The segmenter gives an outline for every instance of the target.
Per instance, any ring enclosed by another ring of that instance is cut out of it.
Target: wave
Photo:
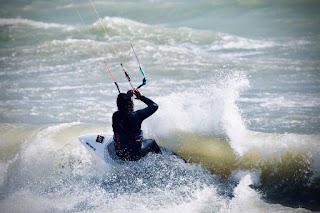
[[[45,191],[50,196],[62,195],[67,197],[74,190],[81,193],[93,192],[91,188],[102,190],[110,196],[117,196],[118,191],[129,193],[147,193],[158,187],[162,196],[172,189],[176,190],[174,196],[177,202],[183,202],[189,192],[191,197],[195,190],[212,184],[216,187],[221,186],[221,192],[233,194],[232,182],[244,181],[243,176],[249,173],[253,174],[255,181],[250,183],[251,187],[261,193],[265,199],[295,207],[300,206],[312,209],[320,209],[317,205],[309,202],[319,199],[320,183],[318,149],[319,136],[293,135],[281,135],[253,132],[247,139],[248,152],[241,155],[232,147],[230,140],[227,136],[192,132],[178,131],[167,136],[158,138],[158,143],[166,147],[170,147],[187,160],[190,164],[186,165],[180,160],[171,158],[159,158],[155,156],[139,163],[130,171],[116,171],[96,158],[77,142],[77,136],[94,132],[110,132],[111,128],[81,123],[65,123],[67,124],[50,125],[39,127],[27,125],[1,124],[1,131],[1,158],[0,197],[4,198],[17,191],[21,193],[28,192],[21,190],[30,188],[31,193],[35,187],[42,195],[37,192],[36,196],[43,196]],[[265,143],[259,144],[260,150],[250,147],[251,141],[265,141]],[[294,140],[301,141],[301,149],[297,149],[297,144],[289,143]],[[10,135],[10,145],[5,141],[6,136]],[[225,184],[219,183],[219,179],[227,181]],[[233,189],[236,197],[238,189]],[[219,199],[219,194],[212,193]],[[208,175],[207,170],[213,175]],[[167,205],[172,205],[168,200]]]
[[[166,145],[173,141],[180,147],[175,151],[189,162],[200,164],[211,172],[227,180],[232,179],[240,173],[252,172],[256,174],[256,182],[250,186],[262,194],[262,198],[271,203],[278,203],[296,208],[301,207],[316,211],[320,209],[318,195],[320,192],[319,146],[320,136],[313,136],[290,134],[279,135],[255,132],[252,132],[245,138],[248,151],[245,154],[241,155],[232,147],[230,139],[226,137],[202,135],[193,133],[179,132],[172,137],[172,141],[165,140],[163,143]],[[255,142],[259,149],[255,148],[251,144]]]
[[[194,52],[198,51],[202,52],[231,51],[230,53],[234,54],[249,55],[253,53],[247,51],[257,51],[266,50],[277,47],[281,47],[283,45],[271,40],[257,39],[252,39],[230,34],[205,30],[201,30],[185,27],[168,27],[164,25],[150,25],[128,19],[117,17],[107,17],[109,16],[95,22],[87,27],[80,28],[80,31],[87,35],[89,30],[91,35],[98,36],[103,34],[104,38],[93,38],[103,41],[111,42],[118,45],[122,43],[128,46],[129,42],[138,43],[143,43],[143,46],[152,47],[156,45],[159,47],[168,48],[178,47],[185,52],[192,50]],[[244,49],[244,52],[238,52]],[[237,53],[231,52],[233,51],[237,51]]]
[[[29,43],[28,49],[38,46],[48,46],[51,42],[54,47],[63,42],[66,50],[69,45],[70,47],[69,56],[76,47],[72,46],[78,41],[78,46],[85,47],[91,42],[95,47],[94,54],[109,46],[109,52],[111,52],[110,42],[117,47],[116,48],[127,54],[130,49],[130,42],[158,52],[160,51],[177,52],[184,54],[191,51],[194,54],[210,54],[217,51],[239,51],[236,53],[232,52],[228,53],[233,55],[236,54],[247,55],[253,54],[247,50],[258,51],[272,48],[280,45],[273,41],[252,39],[229,34],[204,30],[182,27],[177,28],[160,25],[150,25],[124,18],[107,16],[102,19],[95,22],[87,26],[79,25],[78,26],[61,24],[40,22],[21,18],[10,19],[0,18],[0,27],[12,26],[21,27],[27,27],[22,35],[20,31],[12,31],[8,35],[5,31],[3,37],[8,41],[5,45],[11,47],[11,45],[22,45],[24,50]],[[46,32],[38,32],[35,36],[33,29],[54,30],[53,35]],[[89,49],[87,53],[93,53]],[[103,26],[105,28],[107,33],[104,32]],[[239,53],[242,50],[246,51]],[[63,31],[56,31],[59,29]]]
[[[208,186],[215,182],[215,177],[209,174],[198,166],[191,166],[186,170],[183,161],[174,158],[170,159],[152,156],[147,160],[139,162],[132,170],[116,171],[93,156],[77,141],[77,136],[90,132],[104,132],[109,131],[101,127],[78,123],[70,123],[44,126],[40,129],[35,129],[35,134],[24,137],[22,145],[14,158],[2,161],[4,170],[1,174],[3,180],[0,186],[0,204],[5,210],[21,208],[21,203],[29,202],[27,206],[40,212],[48,211],[42,206],[45,201],[50,207],[51,211],[80,211],[104,208],[114,209],[120,203],[134,203],[135,198],[146,201],[151,205],[151,209],[166,208],[172,205],[182,204],[188,200],[192,200],[203,187],[207,187],[213,199],[219,197],[214,187],[211,190]],[[19,135],[20,126],[8,125],[1,129]],[[82,198],[88,194],[92,198],[100,203],[93,207],[90,203],[86,203]],[[62,198],[68,198],[71,205],[59,202],[59,206],[55,206],[56,201]],[[22,198],[19,205],[12,205],[12,199]],[[107,202],[100,202],[102,198],[108,198]],[[155,198],[154,193],[158,187],[158,192]],[[27,198],[33,197],[32,202]],[[201,176],[201,179],[194,178]],[[42,205],[38,206],[39,201]],[[9,148],[4,150],[8,152]],[[169,192],[171,196],[167,197]]]
[[[128,19],[117,17],[109,17],[107,16],[102,19],[97,21],[89,26],[89,30],[91,31],[94,29],[99,32],[104,33],[103,25],[107,31],[107,37],[115,40],[119,39],[123,39],[128,41],[141,39],[155,42],[158,44],[188,43],[195,44],[209,44],[221,37],[215,33],[209,31],[192,29],[192,28],[181,27],[177,28],[172,28],[166,27],[162,25],[150,25]]]
[[[320,177],[320,160],[318,154],[320,150],[318,143],[320,136],[314,135],[280,134],[253,132],[249,131],[244,139],[246,148],[246,152],[240,153],[233,147],[232,142],[229,137],[225,135],[209,134],[181,131],[178,130],[165,136],[158,136],[159,143],[178,152],[182,156],[191,162],[197,162],[202,164],[214,173],[224,176],[230,176],[235,170],[241,170],[272,169],[273,166],[275,170],[279,167],[286,167],[287,176],[298,171],[301,166],[307,166],[311,170],[313,174],[312,178],[316,179]],[[85,124],[76,122],[63,124],[38,127],[38,126],[7,124],[1,124],[1,157],[1,162],[8,162],[13,159],[20,152],[29,146],[40,145],[34,149],[40,149],[45,148],[48,152],[51,148],[57,151],[66,145],[74,147],[74,143],[79,135],[95,132],[111,132],[111,128],[107,127]],[[42,140],[47,141],[45,144],[41,144]]]
[[[0,18],[0,26],[27,26],[33,28],[37,28],[46,29],[57,28],[62,29],[68,31],[70,31],[74,29],[74,27],[69,25],[53,23],[49,23],[36,21],[27,19],[19,18]]]
[[[213,43],[210,47],[211,50],[255,50],[272,48],[278,46],[278,44],[273,41],[259,40],[250,39],[237,36],[223,33],[219,33],[219,34],[221,38],[220,40]]]
[[[21,18],[0,18],[0,28],[2,29],[0,32],[2,48],[7,48],[7,52],[16,51],[23,51],[26,49],[37,48],[38,45],[44,42],[48,42],[55,39],[65,38],[67,36],[74,35],[76,28],[70,25],[37,21]],[[33,49],[32,52],[36,51]]]

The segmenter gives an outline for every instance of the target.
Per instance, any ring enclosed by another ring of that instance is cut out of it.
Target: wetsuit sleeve
[[[147,105],[147,107],[143,109],[137,111],[137,113],[141,120],[143,120],[150,116],[155,112],[157,111],[158,107],[158,105],[150,99],[144,96],[141,96],[140,99],[143,102]]]

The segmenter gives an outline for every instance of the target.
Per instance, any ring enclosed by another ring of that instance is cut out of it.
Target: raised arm
[[[142,121],[143,120],[150,116],[155,112],[157,111],[158,107],[158,105],[150,99],[146,97],[139,91],[135,89],[135,90],[128,91],[128,95],[130,92],[133,96],[133,93],[136,97],[138,99],[145,103],[147,106],[146,108],[139,110],[136,111],[136,112]]]

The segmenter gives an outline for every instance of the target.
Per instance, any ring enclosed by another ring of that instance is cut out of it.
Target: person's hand
[[[134,95],[134,89],[130,90],[128,90],[127,93],[128,96],[131,97]]]
[[[143,94],[139,91],[139,90],[135,89],[134,88],[133,93],[136,97],[138,99],[140,99]]]

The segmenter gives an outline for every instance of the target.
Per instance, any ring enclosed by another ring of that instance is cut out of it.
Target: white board
[[[89,150],[94,153],[94,154],[105,162],[114,166],[124,165],[125,163],[124,161],[120,160],[117,156],[115,152],[115,145],[112,134],[108,134],[104,133],[100,134],[96,133],[92,133],[92,134],[83,135],[78,137],[79,141]],[[180,158],[186,162],[184,159],[172,151],[163,147],[160,146],[162,153],[169,155],[174,155]]]
[[[114,165],[122,164],[121,163],[122,161],[118,159],[118,158],[115,153],[115,151],[113,139],[113,135],[109,134],[102,133],[102,134],[93,133],[91,134],[83,135],[78,137],[79,141],[89,150],[95,154],[98,157],[107,163]]]

